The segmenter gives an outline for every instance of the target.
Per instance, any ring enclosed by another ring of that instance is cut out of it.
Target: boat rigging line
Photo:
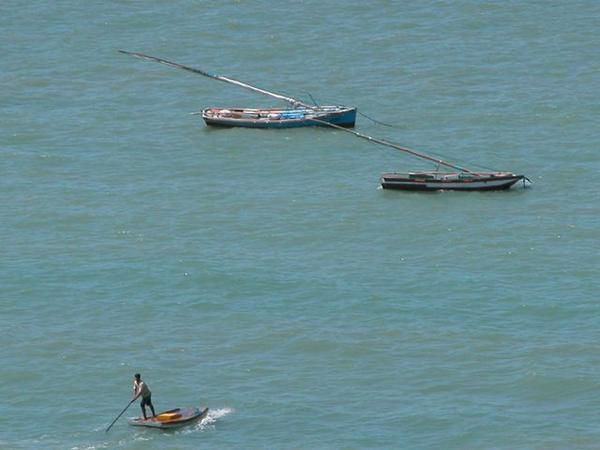
[[[395,128],[402,128],[400,126],[385,123],[377,120],[365,114],[358,110],[357,109],[358,114],[377,124],[388,127]]]
[[[434,158],[430,156],[417,151],[382,139],[369,136],[356,131],[352,130],[327,122],[317,119],[311,118],[310,120],[347,132],[365,140],[396,149],[420,158],[431,161],[437,164],[452,168],[457,170],[477,176],[477,172],[472,171],[466,168],[447,162],[443,160]]]

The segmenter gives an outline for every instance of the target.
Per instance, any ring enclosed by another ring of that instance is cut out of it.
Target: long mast
[[[431,161],[441,165],[455,169],[460,171],[477,175],[477,173],[467,169],[430,156],[385,140],[369,136],[328,122],[312,118],[310,120],[350,133],[360,138],[399,150],[417,157]]]
[[[153,61],[173,67],[188,71],[221,81],[236,85],[240,87],[248,89],[255,92],[282,100],[289,103],[293,106],[301,106],[307,108],[313,109],[314,106],[304,103],[296,99],[255,87],[243,82],[229,78],[224,76],[214,75],[199,69],[180,64],[160,58],[141,53],[119,50],[121,53],[142,59]]]

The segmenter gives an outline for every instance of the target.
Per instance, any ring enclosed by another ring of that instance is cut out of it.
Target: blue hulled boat
[[[354,127],[356,118],[356,108],[337,106],[319,106],[321,107],[288,109],[280,108],[207,108],[202,111],[202,117],[207,125],[213,126],[230,127],[265,128],[290,128],[312,126],[328,126],[314,120],[316,120],[344,127]]]
[[[289,108],[224,108],[216,107],[206,108],[200,113],[207,125],[226,127],[268,128],[290,128],[312,126],[324,126],[318,121],[348,128],[354,127],[357,109],[355,107],[310,105],[299,100],[252,86],[246,83],[223,76],[214,75],[199,69],[183,65],[160,58],[140,53],[118,50],[122,53],[139,58],[157,62],[241,87],[285,102],[289,104]]]

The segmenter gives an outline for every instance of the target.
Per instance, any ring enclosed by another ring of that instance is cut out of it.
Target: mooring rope
[[[382,122],[367,115],[358,110],[357,109],[358,114],[368,119],[377,124],[388,127],[394,128],[398,128],[398,129],[402,128],[402,127],[395,125],[390,124]]]

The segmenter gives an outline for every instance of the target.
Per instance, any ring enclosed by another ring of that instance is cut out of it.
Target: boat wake
[[[211,421],[209,420],[215,421],[232,413],[235,411],[233,408],[222,408],[220,409],[215,409],[213,410],[209,409],[208,417],[204,420],[206,421]]]
[[[186,434],[199,431],[203,431],[214,428],[214,426],[218,420],[236,411],[232,408],[221,408],[219,409],[209,409],[208,415],[202,420],[196,424],[194,426],[179,430],[178,433]]]

